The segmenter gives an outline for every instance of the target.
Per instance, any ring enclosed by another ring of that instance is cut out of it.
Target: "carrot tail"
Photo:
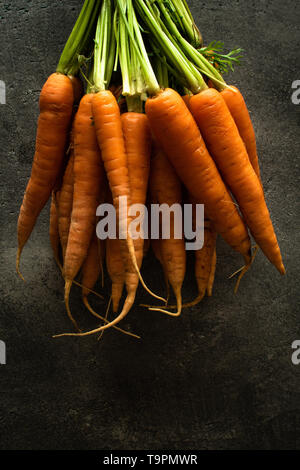
[[[194,300],[190,301],[191,302],[183,303],[182,305],[182,309],[192,307],[198,304],[204,297],[205,293],[199,293]],[[157,311],[161,311],[162,308],[163,310],[163,306],[156,306],[144,304],[140,304],[141,307],[144,307],[150,309],[148,310],[158,309],[156,308],[160,309]],[[173,309],[178,308],[178,305],[168,305],[169,310],[170,309]]]
[[[177,311],[176,313],[170,312],[164,309],[156,307],[152,307],[148,309],[151,311],[157,311],[166,314],[170,316],[176,317],[180,316],[182,309],[182,301],[181,290],[180,288],[176,288],[175,294],[177,302]]]
[[[97,237],[97,241],[98,249],[99,259],[101,260],[100,264],[101,276],[101,287],[104,288],[104,276],[103,259],[103,253],[101,243],[99,239]]]
[[[157,299],[160,300],[165,303],[167,300],[157,295],[150,290],[146,285],[143,279],[138,266],[136,259],[135,251],[133,242],[131,238],[127,236],[127,246],[128,248],[131,261],[138,275],[140,281],[145,290],[152,296]]]
[[[83,302],[86,307],[90,312],[92,315],[101,320],[105,322],[105,323],[109,323],[109,321],[103,317],[101,316],[96,312],[93,309],[90,305],[86,296],[83,297]],[[136,337],[134,338],[140,339],[140,336],[137,335],[122,329],[116,326],[113,326],[113,328],[120,332],[129,336]]]
[[[119,316],[109,323],[101,327],[86,332],[74,333],[65,333],[53,336],[54,338],[66,336],[87,336],[95,334],[112,327],[116,325],[118,323],[124,318],[125,318],[132,306],[134,302],[135,298],[135,292],[130,292],[125,300],[124,305],[122,311]]]
[[[64,297],[67,313],[74,326],[76,330],[80,332],[81,331],[79,327],[70,310],[69,302],[70,290],[71,290],[72,282],[71,280],[66,280],[65,283],[65,293]]]
[[[166,299],[165,306],[167,306],[169,301],[170,295],[170,285],[167,277],[165,274],[165,278],[166,292]]]
[[[216,268],[217,256],[216,252],[216,248],[215,248],[213,253],[212,260],[211,271],[209,277],[207,288],[207,294],[210,298],[212,296],[212,292],[214,281]]]
[[[237,293],[241,280],[245,273],[248,271],[252,264],[255,258],[259,248],[256,244],[253,255],[251,256],[250,261],[246,262],[245,266],[244,266],[237,271],[232,275],[229,277],[232,277],[239,272],[241,272],[240,273],[235,286],[234,291],[235,295]]]
[[[238,290],[241,280],[245,273],[249,270],[250,266],[250,264],[246,265],[245,265],[242,270],[238,278],[234,289],[234,293],[236,294]]]
[[[20,278],[25,282],[26,282],[21,272],[20,271],[20,260],[22,251],[22,247],[18,247],[16,261],[16,271]]]

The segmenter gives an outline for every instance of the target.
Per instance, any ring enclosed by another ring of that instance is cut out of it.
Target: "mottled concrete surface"
[[[53,334],[70,330],[63,303],[63,283],[52,258],[48,237],[48,205],[44,210],[23,255],[22,267],[27,283],[23,283],[15,274],[16,232],[17,214],[30,170],[34,147],[39,91],[46,78],[55,68],[61,50],[82,4],[80,0],[6,1],[0,5],[0,79],[6,81],[7,105],[0,105],[1,195],[1,299],[0,338],[7,344],[7,365],[0,365],[0,449],[292,449],[300,447],[300,367],[291,363],[291,343],[300,337],[297,299],[299,272],[299,230],[298,179],[300,107],[291,104],[291,83],[300,77],[299,9],[296,1],[262,0],[190,1],[192,10],[207,43],[215,38],[224,40],[228,48],[239,46],[246,50],[244,64],[229,80],[242,89],[251,112],[256,131],[266,198],[279,240],[287,270],[286,278],[281,278],[260,252],[250,272],[243,280],[238,295],[233,294],[233,282],[227,276],[240,266],[241,258],[218,240],[218,264],[213,298],[204,300],[200,306],[184,312],[177,320],[136,307],[123,325],[142,335],[142,341],[137,341],[113,331],[106,332],[100,343],[93,337],[82,339],[52,339]],[[156,292],[160,290],[164,282],[159,266],[148,256],[144,266],[144,277]],[[81,306],[79,292],[74,288],[72,295],[72,310],[85,329],[96,324]],[[192,298],[195,293],[190,264],[183,293],[186,299]],[[150,299],[141,289],[137,302]],[[94,307],[103,311],[104,305],[94,300]]]

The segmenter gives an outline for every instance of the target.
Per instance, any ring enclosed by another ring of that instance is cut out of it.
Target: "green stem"
[[[57,68],[57,72],[65,74],[74,75],[78,73],[80,65],[78,61],[78,56],[84,53],[90,39],[91,33],[94,27],[96,16],[97,16],[101,0],[85,0],[84,4],[78,18],[68,39],[60,58]]]
[[[183,30],[182,33],[183,34],[184,30],[188,39],[195,48],[200,48],[203,43],[202,36],[194,21],[193,17],[187,4],[186,0],[169,0],[173,6],[175,10],[181,21]]]
[[[146,86],[144,90],[151,94],[157,94],[160,89],[149,59],[134,11],[131,0],[126,0],[127,6],[126,10],[123,5],[122,0],[116,0],[121,17],[127,30],[129,47],[125,47],[129,52],[129,55],[135,57],[133,62],[129,59],[129,64],[128,74],[137,78],[139,74],[138,69],[133,67],[134,63],[138,63],[141,69]],[[119,48],[124,48],[124,44],[119,44]],[[129,17],[130,21],[127,18],[126,11]]]
[[[187,83],[187,87],[193,91],[193,93],[197,93],[207,87],[200,73],[193,64],[189,63],[177,46],[161,28],[157,20],[148,7],[148,1],[136,0],[136,4],[140,15],[152,34],[156,39],[164,53],[164,54],[172,64],[174,68],[178,70],[184,77]]]
[[[123,89],[122,93],[124,96],[132,94],[132,90],[130,77],[129,56],[128,58],[129,44],[128,31],[126,25],[121,17],[119,17],[118,39],[119,41],[119,58],[122,76],[122,81]]]
[[[100,14],[98,18],[95,38],[94,59],[94,82],[95,92],[105,90],[106,88],[107,67],[109,52],[109,41],[111,37],[112,13],[111,4],[110,0],[103,0]]]
[[[165,19],[164,23],[169,30],[171,34],[175,37],[179,45],[187,57],[192,60],[195,66],[215,83],[219,89],[223,89],[226,87],[226,83],[221,75],[207,59],[196,49],[184,38],[183,38],[175,24],[172,19],[162,0],[158,0],[159,7]]]

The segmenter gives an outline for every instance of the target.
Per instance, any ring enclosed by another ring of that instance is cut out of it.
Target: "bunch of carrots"
[[[26,188],[18,219],[18,246],[16,268],[21,278],[20,263],[21,253],[43,208],[50,198],[50,239],[54,256],[65,282],[64,298],[67,312],[76,331],[65,335],[91,335],[112,327],[131,335],[117,326],[133,306],[139,284],[161,304],[145,307],[178,317],[184,308],[198,304],[206,294],[211,297],[217,260],[216,246],[217,236],[221,236],[231,248],[242,255],[244,265],[234,273],[238,275],[235,290],[253,262],[256,253],[259,248],[281,274],[285,273],[280,251],[265,199],[260,174],[254,130],[243,96],[237,88],[226,84],[223,74],[240,62],[240,48],[225,54],[221,43],[214,42],[205,47],[202,38],[185,0],[86,0],[60,58],[56,72],[50,75],[41,91],[35,150],[31,175]],[[205,204],[204,246],[194,252],[194,272],[198,293],[194,300],[182,301],[182,287],[186,272],[186,253],[184,239],[175,237],[175,219],[171,216],[170,237],[154,239],[132,238],[128,228],[132,218],[129,211],[120,217],[120,198],[126,196],[128,204],[182,204],[186,201],[192,204],[194,225],[196,204]],[[151,291],[144,281],[141,272],[143,259],[150,249],[161,265],[167,288],[167,299]],[[83,301],[88,310],[102,322],[94,330],[82,332],[71,312],[69,302],[71,287],[75,284],[81,288]],[[115,209],[119,236],[100,240],[96,233],[98,215],[97,208],[104,203],[112,203]],[[104,299],[106,292],[98,293],[95,288],[98,279],[103,279],[105,267],[112,283],[106,314],[100,315],[91,307],[88,297],[92,294]],[[176,300],[176,306],[169,303],[170,286]],[[111,322],[107,318],[110,307],[115,315]],[[120,307],[124,288],[126,292],[124,304]],[[251,236],[256,248],[251,247]]]

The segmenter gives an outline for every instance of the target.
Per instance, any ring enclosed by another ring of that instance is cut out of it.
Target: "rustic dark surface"
[[[219,239],[217,271],[213,298],[204,300],[200,306],[184,312],[177,320],[136,307],[123,325],[142,335],[141,342],[109,330],[98,343],[96,337],[52,339],[53,334],[71,330],[63,305],[63,283],[52,257],[48,237],[48,205],[44,210],[23,255],[22,269],[27,282],[23,283],[15,274],[16,228],[18,211],[30,171],[34,147],[39,92],[47,76],[55,69],[60,53],[82,4],[80,0],[6,1],[0,6],[0,79],[6,81],[7,105],[0,105],[1,199],[1,298],[0,337],[7,345],[7,365],[0,365],[0,449],[300,449],[300,367],[291,363],[292,341],[300,339],[298,295],[299,287],[299,207],[297,201],[298,177],[300,108],[291,103],[291,83],[300,77],[299,9],[296,1],[262,0],[190,1],[192,11],[207,43],[214,39],[225,40],[227,48],[239,46],[246,50],[244,64],[229,80],[242,89],[251,112],[256,131],[265,193],[287,269],[287,276],[282,279],[260,252],[251,270],[243,280],[238,295],[233,294],[234,282],[227,277],[240,266],[241,259]],[[145,262],[144,277],[154,290],[159,291],[163,285],[163,278],[158,265],[148,257]],[[74,288],[72,295],[72,310],[85,329],[96,324],[81,306],[79,291]],[[196,295],[191,271],[184,286],[184,298],[189,299]],[[137,301],[150,299],[141,289]],[[94,300],[94,306],[101,312],[106,306]]]

